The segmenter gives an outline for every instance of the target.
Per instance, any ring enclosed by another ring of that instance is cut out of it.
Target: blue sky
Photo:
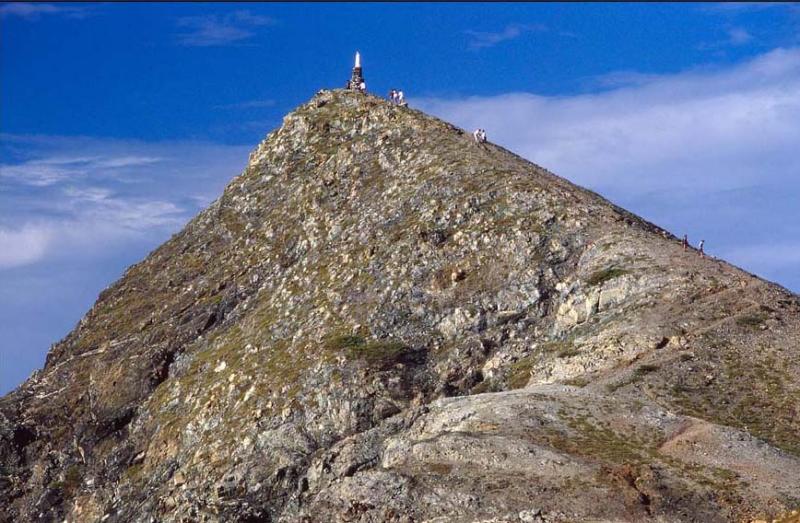
[[[680,236],[706,240],[707,251],[795,291],[800,291],[800,162],[800,6],[796,4],[165,4],[50,4],[0,3],[0,394],[12,388],[43,364],[48,347],[66,334],[93,303],[99,292],[211,202],[246,163],[248,153],[293,108],[322,88],[341,87],[348,78],[354,50],[361,50],[368,89],[379,94],[400,86],[412,105],[469,129],[483,126],[491,139],[571,180],[596,191]]]

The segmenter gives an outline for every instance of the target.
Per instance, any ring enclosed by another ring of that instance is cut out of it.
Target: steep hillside
[[[800,506],[800,299],[784,289],[682,246],[672,235],[495,145],[474,143],[470,134],[412,109],[356,92],[323,91],[292,113],[252,152],[249,164],[212,205],[108,289],[71,334],[52,348],[45,367],[0,402],[0,521],[395,521],[399,522],[504,521],[739,521],[780,515]]]

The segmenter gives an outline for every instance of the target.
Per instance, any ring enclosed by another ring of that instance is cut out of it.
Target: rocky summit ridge
[[[45,367],[0,401],[0,521],[139,522],[538,522],[594,521],[723,522],[779,517],[800,506],[800,299],[785,289],[683,246],[671,234],[493,144],[477,144],[469,133],[413,109],[354,91],[322,91],[291,113],[254,151],[244,172],[232,180],[219,199],[107,289],[70,334],[50,349]]]

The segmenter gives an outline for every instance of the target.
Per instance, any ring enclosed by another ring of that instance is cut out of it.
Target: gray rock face
[[[292,113],[251,154],[249,165],[211,206],[108,289],[74,330],[51,350],[45,367],[0,403],[0,521],[431,521],[734,521],[775,516],[800,506],[800,303],[797,296],[724,263],[685,251],[672,235],[492,144],[476,144],[468,133],[419,112],[355,92],[323,91]]]

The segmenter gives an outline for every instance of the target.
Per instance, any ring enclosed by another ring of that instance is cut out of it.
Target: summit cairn
[[[351,90],[355,90],[361,92],[366,92],[366,85],[362,74],[362,70],[360,57],[360,53],[357,51],[355,55],[355,61],[354,66],[352,72],[351,78],[348,82],[346,88]]]

